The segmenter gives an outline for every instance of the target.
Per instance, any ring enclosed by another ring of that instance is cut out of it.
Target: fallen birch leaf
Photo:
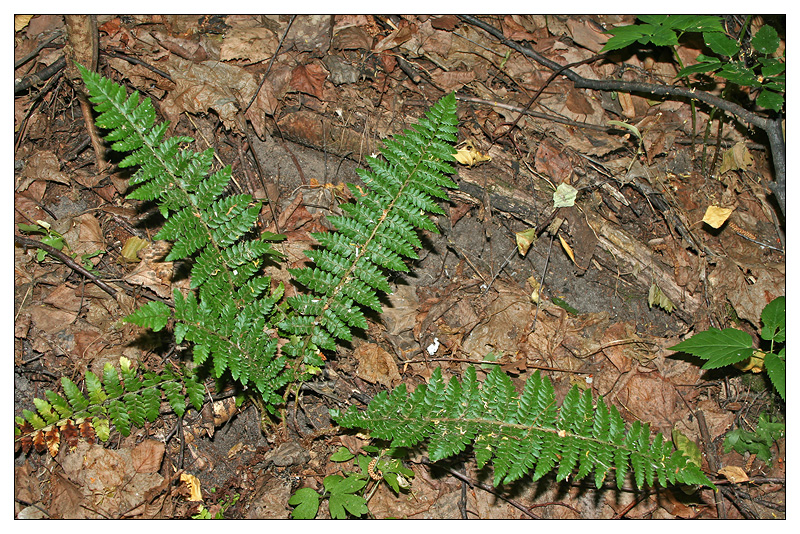
[[[459,144],[456,148],[457,152],[453,155],[458,162],[464,165],[471,167],[479,163],[491,161],[491,157],[480,152],[474,147],[474,142],[470,139],[468,139]]]
[[[553,195],[554,204],[554,208],[566,207],[570,207],[574,205],[577,194],[577,189],[566,183],[560,183]]]
[[[536,228],[531,228],[525,231],[517,232],[515,235],[516,242],[520,256],[525,256],[531,245],[535,242],[536,238]]]
[[[182,473],[180,477],[181,482],[185,483],[190,491],[189,501],[202,501],[202,495],[201,491],[200,482],[194,475],[186,473]]]
[[[729,208],[721,208],[710,204],[707,209],[703,218],[703,222],[716,229],[721,227],[731,214],[733,210]]]

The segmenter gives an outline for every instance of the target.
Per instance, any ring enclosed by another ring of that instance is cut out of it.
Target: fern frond
[[[319,243],[319,248],[307,254],[315,266],[290,270],[296,281],[311,291],[313,298],[293,299],[287,301],[295,313],[279,325],[286,333],[305,336],[305,341],[290,347],[299,351],[304,359],[317,358],[317,350],[330,348],[330,338],[351,339],[350,328],[364,325],[363,313],[358,307],[378,312],[382,310],[378,292],[389,292],[388,272],[409,270],[403,258],[415,258],[421,241],[416,233],[420,230],[438,231],[428,214],[443,212],[436,202],[435,198],[448,198],[445,189],[456,185],[444,174],[455,172],[450,165],[457,130],[456,103],[454,94],[443,96],[411,130],[384,141],[381,159],[371,156],[366,158],[372,170],[358,170],[368,192],[350,185],[355,202],[341,205],[343,215],[327,217],[336,232],[312,234]]]
[[[39,452],[49,451],[55,456],[61,435],[70,436],[70,441],[76,434],[74,428],[84,426],[83,436],[98,436],[103,442],[109,438],[111,424],[124,436],[128,436],[132,425],[140,427],[146,422],[152,422],[159,416],[162,396],[167,400],[177,415],[182,416],[189,404],[199,411],[204,403],[204,386],[188,369],[176,374],[168,369],[160,374],[138,370],[124,356],[120,361],[120,371],[107,362],[101,378],[90,372],[86,373],[85,382],[88,398],[73,381],[66,377],[61,378],[63,395],[49,390],[44,393],[47,400],[35,397],[33,401],[36,411],[22,410],[23,416],[16,418],[15,440],[26,454],[33,447]]]
[[[277,376],[271,360],[276,356],[274,336],[268,333],[274,322],[275,303],[273,299],[256,300],[269,284],[266,278],[254,285],[252,280],[260,270],[265,258],[279,256],[267,239],[246,239],[257,219],[261,205],[248,194],[223,196],[231,180],[230,166],[212,173],[213,149],[197,152],[184,148],[195,141],[189,137],[164,138],[168,123],[155,124],[155,111],[149,99],[140,100],[136,91],[128,97],[124,88],[79,66],[96,111],[98,126],[112,131],[106,136],[115,151],[130,152],[122,161],[123,166],[139,166],[130,182],[137,187],[129,198],[156,201],[166,221],[155,238],[174,242],[166,261],[195,258],[190,274],[191,288],[197,290],[197,296],[175,297],[176,304],[185,302],[174,315],[176,336],[195,343],[195,362],[201,363],[210,357],[217,377],[228,370],[244,385],[252,384],[269,396],[289,380]],[[157,330],[165,327],[171,317],[170,310],[162,303],[150,303],[125,319],[130,322]],[[183,406],[174,393],[175,410],[182,410]]]
[[[700,469],[679,451],[673,451],[659,432],[651,442],[649,425],[635,422],[627,429],[618,411],[599,398],[595,406],[590,391],[582,393],[574,386],[559,408],[551,382],[537,371],[527,381],[521,395],[516,392],[509,377],[496,367],[480,385],[474,368],[469,367],[462,381],[454,378],[445,384],[440,367],[435,370],[428,384],[418,386],[412,395],[407,395],[404,384],[390,393],[382,392],[377,394],[364,412],[352,408],[344,414],[333,413],[336,422],[343,427],[367,429],[374,438],[390,440],[393,446],[411,447],[427,441],[430,458],[435,461],[455,455],[472,445],[479,469],[493,461],[495,485],[513,482],[533,471],[533,481],[557,468],[556,479],[560,481],[574,474],[578,480],[593,472],[596,486],[600,487],[611,468],[616,471],[615,483],[622,488],[627,474],[632,471],[638,487],[658,481],[662,486],[677,482],[715,487]]]

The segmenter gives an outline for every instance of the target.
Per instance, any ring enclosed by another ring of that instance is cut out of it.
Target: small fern
[[[472,445],[479,469],[493,461],[495,485],[516,481],[533,470],[532,480],[537,480],[553,469],[557,469],[557,481],[564,480],[577,469],[576,480],[594,474],[595,485],[599,488],[610,471],[614,468],[616,485],[622,487],[627,474],[632,470],[637,487],[657,481],[662,485],[681,483],[714,486],[704,473],[659,433],[651,441],[649,425],[636,421],[628,428],[614,406],[609,407],[600,397],[595,406],[590,391],[582,393],[574,386],[558,408],[551,381],[536,372],[527,381],[521,394],[516,393],[510,378],[497,368],[490,372],[483,384],[479,383],[475,369],[469,367],[461,380],[454,378],[445,384],[440,367],[436,369],[427,385],[420,385],[409,395],[403,383],[391,393],[380,392],[364,412],[352,408],[344,414],[333,413],[336,422],[343,427],[367,429],[374,438],[390,440],[392,447],[411,447],[426,441],[431,460],[436,461],[455,455]]]
[[[227,372],[244,386],[253,386],[263,396],[266,408],[274,414],[289,390],[285,385],[303,380],[303,365],[322,365],[321,350],[336,350],[337,340],[351,340],[353,329],[367,329],[365,309],[381,312],[378,291],[389,292],[388,271],[408,270],[404,260],[414,257],[421,244],[417,230],[438,231],[427,213],[443,213],[434,200],[447,197],[444,189],[457,185],[445,176],[455,170],[449,165],[457,132],[456,101],[453,93],[443,98],[411,129],[384,142],[383,158],[367,157],[372,169],[359,171],[368,191],[350,185],[356,201],[342,206],[343,215],[328,218],[337,231],[313,234],[320,246],[307,253],[314,266],[289,270],[297,282],[309,291],[282,301],[284,288],[259,275],[265,258],[279,258],[266,235],[253,238],[250,234],[260,211],[260,203],[248,195],[224,195],[231,179],[230,166],[211,173],[213,151],[195,152],[183,147],[194,141],[189,137],[164,138],[168,123],[155,124],[155,111],[149,99],[140,100],[137,93],[127,96],[124,88],[80,66],[90,97],[98,113],[97,126],[111,131],[106,137],[114,150],[128,153],[119,166],[138,166],[130,181],[136,188],[129,198],[155,201],[166,221],[156,238],[174,242],[166,260],[192,259],[190,276],[192,292],[174,291],[174,311],[164,303],[150,302],[125,320],[158,331],[173,319],[176,342],[190,341],[196,364],[209,362],[217,378]]]
[[[68,377],[61,377],[63,396],[48,389],[45,393],[46,399],[34,398],[35,411],[24,409],[21,417],[15,417],[15,440],[26,454],[34,447],[38,452],[50,451],[55,457],[62,437],[68,444],[75,446],[79,435],[93,442],[95,436],[105,442],[109,437],[112,425],[124,436],[129,436],[131,425],[142,427],[145,422],[153,422],[159,417],[162,397],[166,399],[175,414],[182,418],[189,404],[200,411],[204,400],[204,387],[191,373],[183,371],[174,372],[168,368],[159,374],[137,370],[126,357],[121,357],[119,371],[109,363],[105,364],[103,375],[99,377],[90,371],[85,374],[85,393]]]

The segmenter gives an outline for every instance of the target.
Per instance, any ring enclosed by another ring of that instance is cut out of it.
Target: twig
[[[253,95],[248,105],[244,108],[243,113],[247,112],[257,97],[267,77],[289,31],[297,15],[292,15],[284,33],[280,40],[277,48],[270,61],[257,89]]]
[[[725,100],[704,91],[669,85],[663,85],[615,80],[598,80],[585,78],[573,71],[541,55],[531,48],[506,38],[501,31],[471,15],[458,15],[461,19],[490,33],[503,44],[554,71],[563,69],[562,74],[572,82],[576,88],[587,88],[596,90],[632,93],[646,93],[658,96],[679,97],[701,101],[725,111],[765,131],[770,142],[775,170],[775,182],[770,183],[770,188],[778,201],[782,212],[786,214],[786,149],[781,120],[767,118],[752,112],[733,102]]]
[[[704,415],[703,410],[696,410],[695,413],[698,422],[698,426],[703,440],[705,444],[706,453],[710,469],[713,473],[717,473],[720,469],[720,465],[713,442],[708,429]],[[727,519],[727,514],[722,497],[722,490],[714,491],[714,499],[719,519]]]
[[[33,86],[43,82],[54,75],[66,66],[66,60],[64,56],[62,56],[50,65],[35,73],[26,76],[14,83],[14,95],[18,94]]]
[[[50,246],[39,241],[14,234],[14,241],[26,247],[32,247],[41,249],[53,256],[75,271],[83,275],[113,297],[116,297],[118,291],[103,281],[96,275],[92,273],[76,262],[70,257],[64,253]]]
[[[103,50],[102,53],[107,56],[123,60],[136,65],[140,65],[171,82],[175,83],[170,74],[149,64],[146,62],[135,57],[130,56],[111,50]]]

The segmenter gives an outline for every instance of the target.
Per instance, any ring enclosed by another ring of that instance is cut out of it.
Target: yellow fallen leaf
[[[527,280],[531,287],[532,291],[530,297],[532,303],[538,304],[540,298],[539,293],[541,288],[541,284],[534,276],[530,276]]]
[[[139,262],[138,252],[147,247],[150,243],[146,240],[140,238],[136,236],[133,236],[126,241],[121,251],[121,255],[126,261],[133,262]]]
[[[575,261],[574,253],[570,246],[564,239],[560,234],[559,237],[562,246],[565,251],[574,263],[577,265]]]
[[[728,208],[721,208],[717,206],[710,205],[707,209],[702,221],[714,228],[720,228],[724,222],[728,219],[733,210]]]
[[[721,468],[717,473],[722,475],[730,482],[735,484],[749,481],[749,477],[746,473],[741,467],[728,465]]]
[[[190,491],[190,501],[203,501],[202,497],[200,481],[194,475],[186,473],[182,473],[180,477],[181,482],[186,483]]]
[[[491,157],[483,154],[476,149],[472,140],[468,139],[456,146],[457,152],[453,155],[458,162],[464,165],[471,167],[479,163],[491,161]]]
[[[759,373],[763,371],[765,353],[761,351],[754,351],[754,353],[746,360],[741,361],[734,364],[735,367],[743,371],[749,371],[755,373]]]
[[[531,228],[521,232],[517,232],[515,236],[519,254],[524,257],[532,244],[536,239],[536,228]]]

